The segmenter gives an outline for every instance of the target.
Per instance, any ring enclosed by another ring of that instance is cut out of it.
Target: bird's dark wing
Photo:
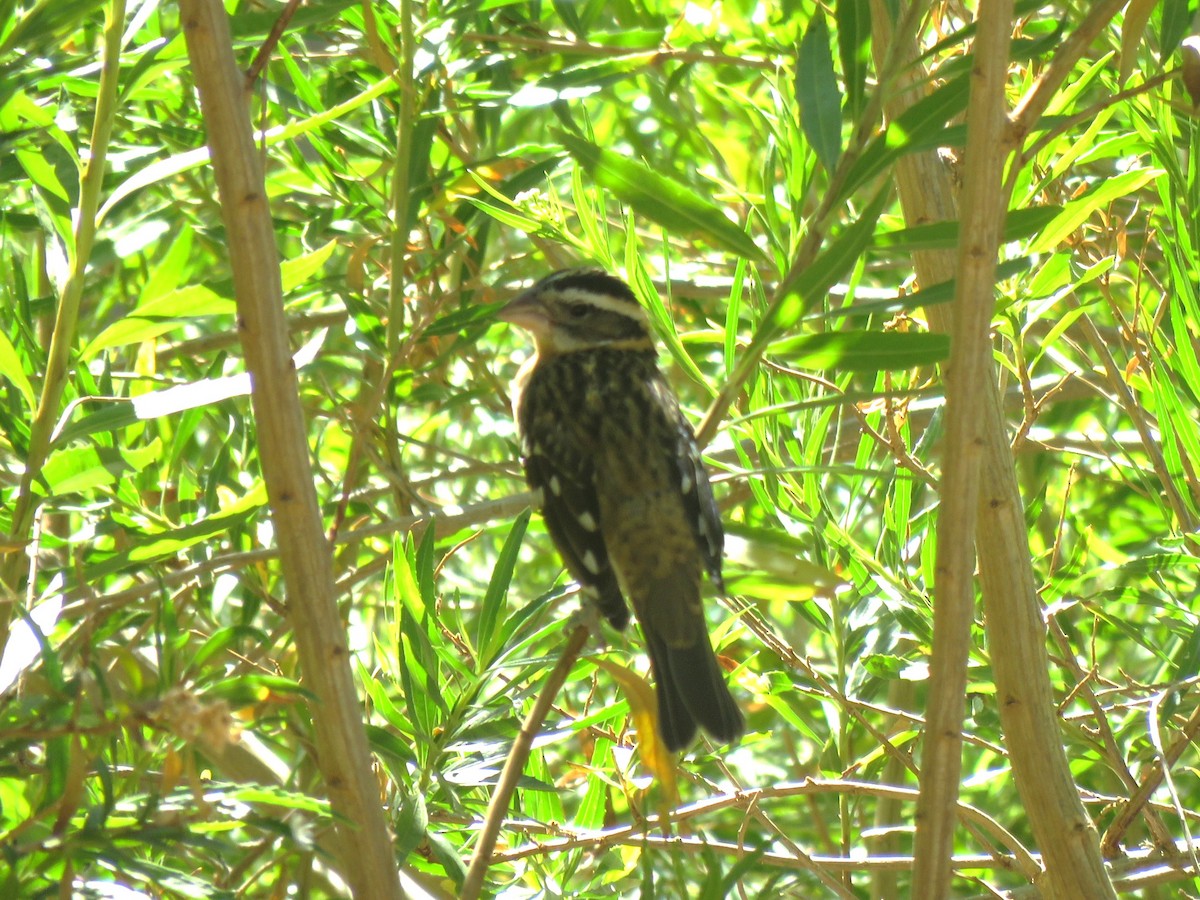
[[[543,407],[534,383],[525,394],[521,412],[522,460],[529,487],[538,494],[545,524],[570,574],[592,597],[607,620],[618,630],[628,625],[629,611],[618,585],[600,529],[600,511],[594,483],[594,467],[586,450],[578,445],[578,435],[558,418],[550,416]]]
[[[668,425],[674,432],[674,464],[678,471],[679,485],[688,522],[704,560],[705,568],[718,594],[724,594],[722,565],[724,534],[719,512],[692,428],[682,413],[668,385],[660,376],[651,387],[668,419]]]

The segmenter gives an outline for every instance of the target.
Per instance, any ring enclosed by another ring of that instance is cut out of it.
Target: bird
[[[660,368],[647,314],[626,282],[600,268],[573,268],[549,274],[506,304],[496,316],[531,333],[536,351],[519,370],[511,391],[525,477],[539,504],[547,530],[568,571],[614,629],[623,630],[629,622],[628,599],[641,626],[656,686],[659,736],[667,750],[675,753],[690,745],[700,727],[717,743],[733,743],[744,733],[744,720],[712,647],[700,599],[703,573],[723,596],[722,560],[724,533],[711,485],[691,428]]]

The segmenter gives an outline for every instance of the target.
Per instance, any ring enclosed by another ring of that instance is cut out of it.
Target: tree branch
[[[330,545],[324,536],[312,474],[307,435],[283,311],[280,266],[260,158],[255,146],[245,96],[245,78],[234,60],[227,14],[220,0],[180,0],[181,20],[199,95],[224,219],[238,312],[238,328],[251,381],[260,456],[287,594],[288,610],[306,686],[315,697],[312,713],[319,766],[333,807],[341,872],[356,897],[385,898],[402,896],[387,823],[379,797],[349,659],[346,634],[336,607]]]

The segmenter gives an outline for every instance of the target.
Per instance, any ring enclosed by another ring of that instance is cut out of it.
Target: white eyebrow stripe
[[[605,311],[622,315],[637,320],[648,327],[649,321],[646,312],[638,303],[576,288],[558,289],[558,296],[566,303],[584,303]]]

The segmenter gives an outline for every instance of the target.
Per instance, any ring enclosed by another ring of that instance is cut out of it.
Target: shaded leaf
[[[830,35],[824,15],[819,13],[810,22],[801,42],[798,52],[795,88],[801,111],[801,125],[806,137],[828,171],[835,169],[841,152],[841,96],[834,70],[830,44]]]
[[[837,0],[835,7],[835,17],[839,53],[848,110],[853,114],[861,108],[870,60],[871,17],[869,0]]]

